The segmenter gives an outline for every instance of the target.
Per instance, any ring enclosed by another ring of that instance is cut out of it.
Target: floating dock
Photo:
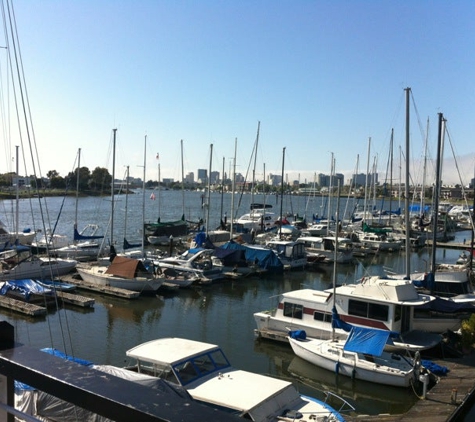
[[[67,281],[68,283],[76,285],[78,288],[96,292],[126,299],[135,299],[139,297],[140,293],[134,291],[106,286],[102,286],[97,284],[91,283],[86,282],[80,278],[76,278],[75,273],[62,276],[62,280]]]

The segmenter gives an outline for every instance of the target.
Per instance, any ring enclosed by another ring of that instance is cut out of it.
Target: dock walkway
[[[464,409],[464,405],[472,403],[475,398],[475,350],[472,349],[471,353],[461,358],[453,358],[442,360],[433,360],[439,365],[447,367],[449,371],[446,376],[441,376],[439,382],[428,391],[426,398],[418,401],[408,412],[398,415],[389,415],[385,414],[375,415],[370,415],[344,416],[347,422],[379,421],[390,422],[454,422],[460,420],[459,417]]]

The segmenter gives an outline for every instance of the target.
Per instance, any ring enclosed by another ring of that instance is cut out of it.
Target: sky
[[[437,152],[439,112],[447,119],[443,154],[442,183],[467,185],[473,177],[475,162],[475,24],[475,3],[471,0],[394,1],[382,0],[287,1],[149,0],[16,0],[2,3],[3,22],[10,22],[14,13],[16,45],[0,40],[0,57],[3,99],[13,97],[6,66],[8,54],[20,57],[24,77],[23,96],[31,128],[20,136],[12,106],[2,108],[4,159],[0,161],[0,173],[10,171],[15,159],[15,145],[21,145],[20,172],[44,176],[52,169],[64,177],[76,167],[79,148],[81,152],[81,167],[107,167],[112,174],[112,133],[116,129],[115,177],[122,178],[128,165],[131,176],[153,180],[168,178],[181,181],[183,144],[183,170],[185,174],[202,169],[231,173],[235,156],[236,172],[261,181],[264,175],[284,173],[286,180],[313,183],[316,173],[330,174],[333,156],[335,172],[344,174],[347,184],[351,174],[377,170],[380,182],[404,180],[405,156],[409,156],[412,183],[434,183],[434,168]],[[410,87],[410,149],[406,152],[405,89]]]

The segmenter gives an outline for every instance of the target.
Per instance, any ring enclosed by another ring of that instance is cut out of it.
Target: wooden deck
[[[134,291],[106,286],[101,286],[97,284],[88,283],[83,280],[79,278],[76,278],[74,273],[61,277],[62,280],[72,284],[75,284],[78,288],[105,294],[114,296],[126,299],[135,299],[139,297],[140,293]]]
[[[345,415],[345,419],[349,422],[375,421],[394,422],[407,422],[411,421],[418,422],[453,422],[457,421],[463,406],[471,402],[475,394],[475,349],[471,353],[461,358],[448,359],[444,360],[434,360],[434,362],[449,369],[449,371],[446,376],[442,376],[437,384],[428,391],[426,398],[420,400],[406,413],[399,415],[365,415],[349,416]]]

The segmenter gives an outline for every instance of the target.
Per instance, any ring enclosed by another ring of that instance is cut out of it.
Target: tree
[[[58,177],[59,175],[59,173],[55,170],[50,170],[49,172],[48,170],[47,177],[51,180],[53,178]]]
[[[93,171],[90,178],[90,185],[91,189],[103,191],[104,189],[110,190],[112,181],[112,177],[109,173],[108,169],[104,168],[96,167]]]

